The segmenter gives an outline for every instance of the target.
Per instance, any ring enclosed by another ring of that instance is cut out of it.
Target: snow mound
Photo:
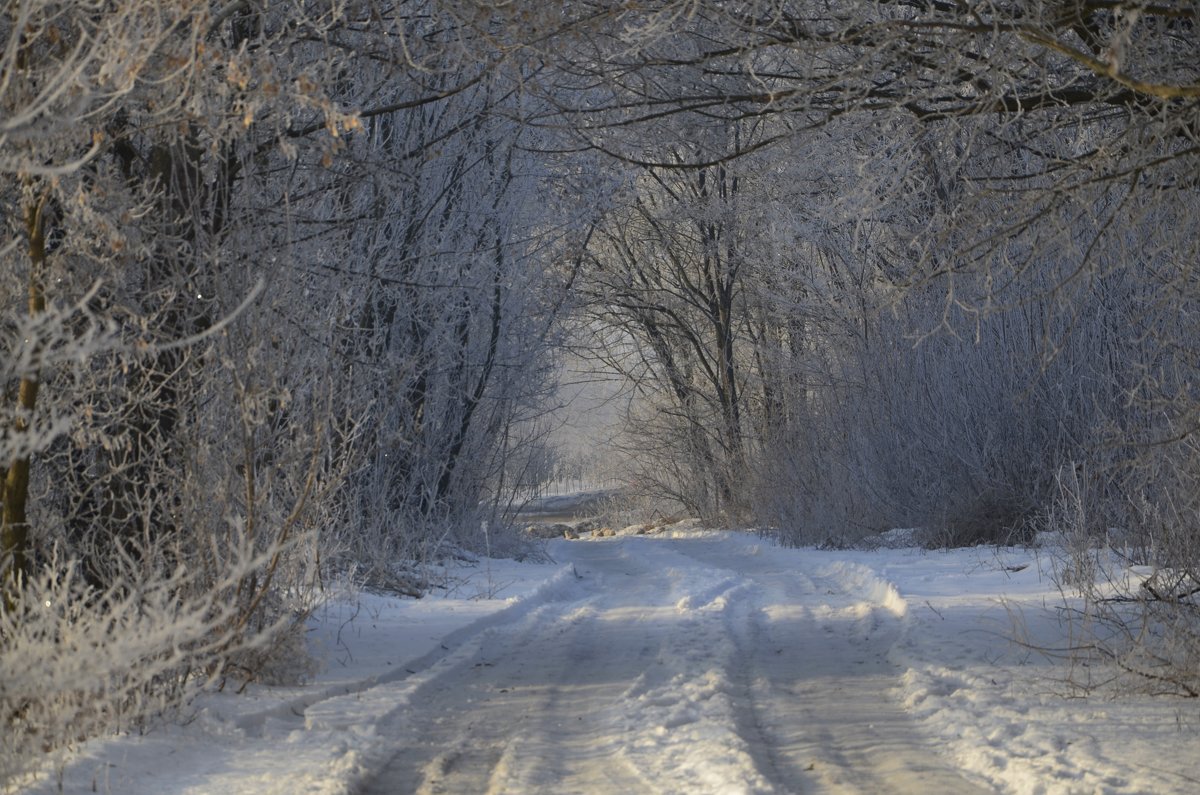
[[[880,575],[867,565],[847,560],[837,560],[827,565],[818,571],[818,575],[834,578],[841,582],[847,590],[857,594],[863,599],[884,609],[897,618],[902,618],[908,613],[908,603],[901,595],[893,583]]]

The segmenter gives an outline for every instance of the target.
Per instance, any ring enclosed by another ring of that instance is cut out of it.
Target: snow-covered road
[[[554,554],[574,567],[574,583],[534,609],[484,630],[474,649],[432,675],[410,694],[408,707],[379,731],[394,738],[396,753],[364,791],[373,795],[404,793],[601,793],[986,792],[965,779],[901,706],[900,673],[887,657],[900,634],[905,605],[894,589],[862,565],[823,558],[802,566],[762,552],[759,546],[696,536],[677,538],[624,538],[559,546]]]
[[[44,771],[26,792],[140,795],[395,795],[403,793],[543,793],[723,795],[730,793],[1010,793],[1020,795],[1187,795],[1200,791],[1200,705],[1109,689],[1080,699],[1076,678],[1110,673],[1064,665],[1033,650],[1062,646],[1072,628],[1062,623],[1062,596],[1051,573],[1055,548],[819,550],[782,548],[746,532],[709,532],[685,521],[646,536],[551,541],[552,564],[485,559],[446,570],[446,587],[420,600],[346,590],[312,616],[308,646],[324,668],[306,683],[207,693],[169,725],[89,741]]]

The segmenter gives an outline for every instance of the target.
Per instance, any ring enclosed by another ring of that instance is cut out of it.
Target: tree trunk
[[[8,567],[5,573],[5,606],[11,608],[23,576],[28,574],[29,528],[26,511],[29,487],[30,459],[27,455],[13,459],[9,464],[4,481],[2,514],[0,518],[0,548]],[[36,316],[45,311],[45,298],[42,280],[46,255],[43,210],[46,200],[44,196],[26,208],[25,220],[29,243],[30,272],[28,290],[28,309],[31,316]],[[18,390],[18,412],[13,426],[17,437],[29,432],[31,416],[36,404],[39,385],[37,372],[27,372],[21,379]]]

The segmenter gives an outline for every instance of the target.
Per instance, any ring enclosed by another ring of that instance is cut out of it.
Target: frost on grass
[[[167,718],[206,687],[253,678],[295,677],[308,658],[294,655],[302,646],[300,615],[281,603],[253,618],[245,610],[245,600],[238,597],[265,559],[245,555],[232,561],[224,576],[213,583],[182,565],[169,573],[137,580],[125,577],[102,591],[87,585],[75,561],[56,561],[26,583],[12,608],[0,614],[0,707],[9,725],[0,740],[0,782],[13,786],[81,741],[100,734],[142,731],[159,719]]]

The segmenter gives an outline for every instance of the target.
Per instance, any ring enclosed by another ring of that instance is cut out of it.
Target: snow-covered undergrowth
[[[1088,673],[1072,664],[1064,651],[1081,642],[1053,575],[1051,555],[1018,549],[981,549],[892,554],[878,564],[879,571],[899,588],[909,606],[902,637],[888,656],[902,671],[902,702],[930,734],[946,744],[963,768],[975,773],[999,791],[1037,795],[1088,793],[1182,793],[1195,791],[1200,782],[1195,760],[1200,759],[1200,708],[1193,701],[1109,692],[1081,699],[1074,678]]]
[[[11,608],[0,612],[0,635],[4,640],[0,661],[0,710],[6,719],[6,730],[0,737],[0,787],[16,787],[39,769],[44,772],[70,756],[71,747],[85,739],[116,732],[137,733],[179,718],[179,708],[206,690],[225,682],[228,673],[290,678],[301,674],[310,661],[303,649],[303,636],[297,630],[299,598],[252,616],[237,598],[247,580],[259,572],[266,558],[245,554],[231,558],[225,576],[215,580],[185,566],[138,581],[123,576],[103,590],[87,584],[77,564],[55,560],[23,585]]]
[[[64,791],[129,793],[329,793],[426,791],[462,792],[731,793],[879,791],[880,780],[892,792],[1133,793],[1191,793],[1199,786],[1200,708],[1193,701],[1127,695],[1078,699],[1066,679],[1079,673],[1037,652],[1071,642],[1046,554],[1015,549],[830,551],[780,548],[747,534],[706,532],[683,526],[654,535],[551,542],[552,565],[491,561],[461,571],[458,589],[417,601],[360,593],[332,601],[314,616],[308,641],[325,668],[305,687],[251,687],[245,695],[207,693],[181,726],[84,744],[61,772]],[[35,792],[55,792],[58,777],[49,770]]]

